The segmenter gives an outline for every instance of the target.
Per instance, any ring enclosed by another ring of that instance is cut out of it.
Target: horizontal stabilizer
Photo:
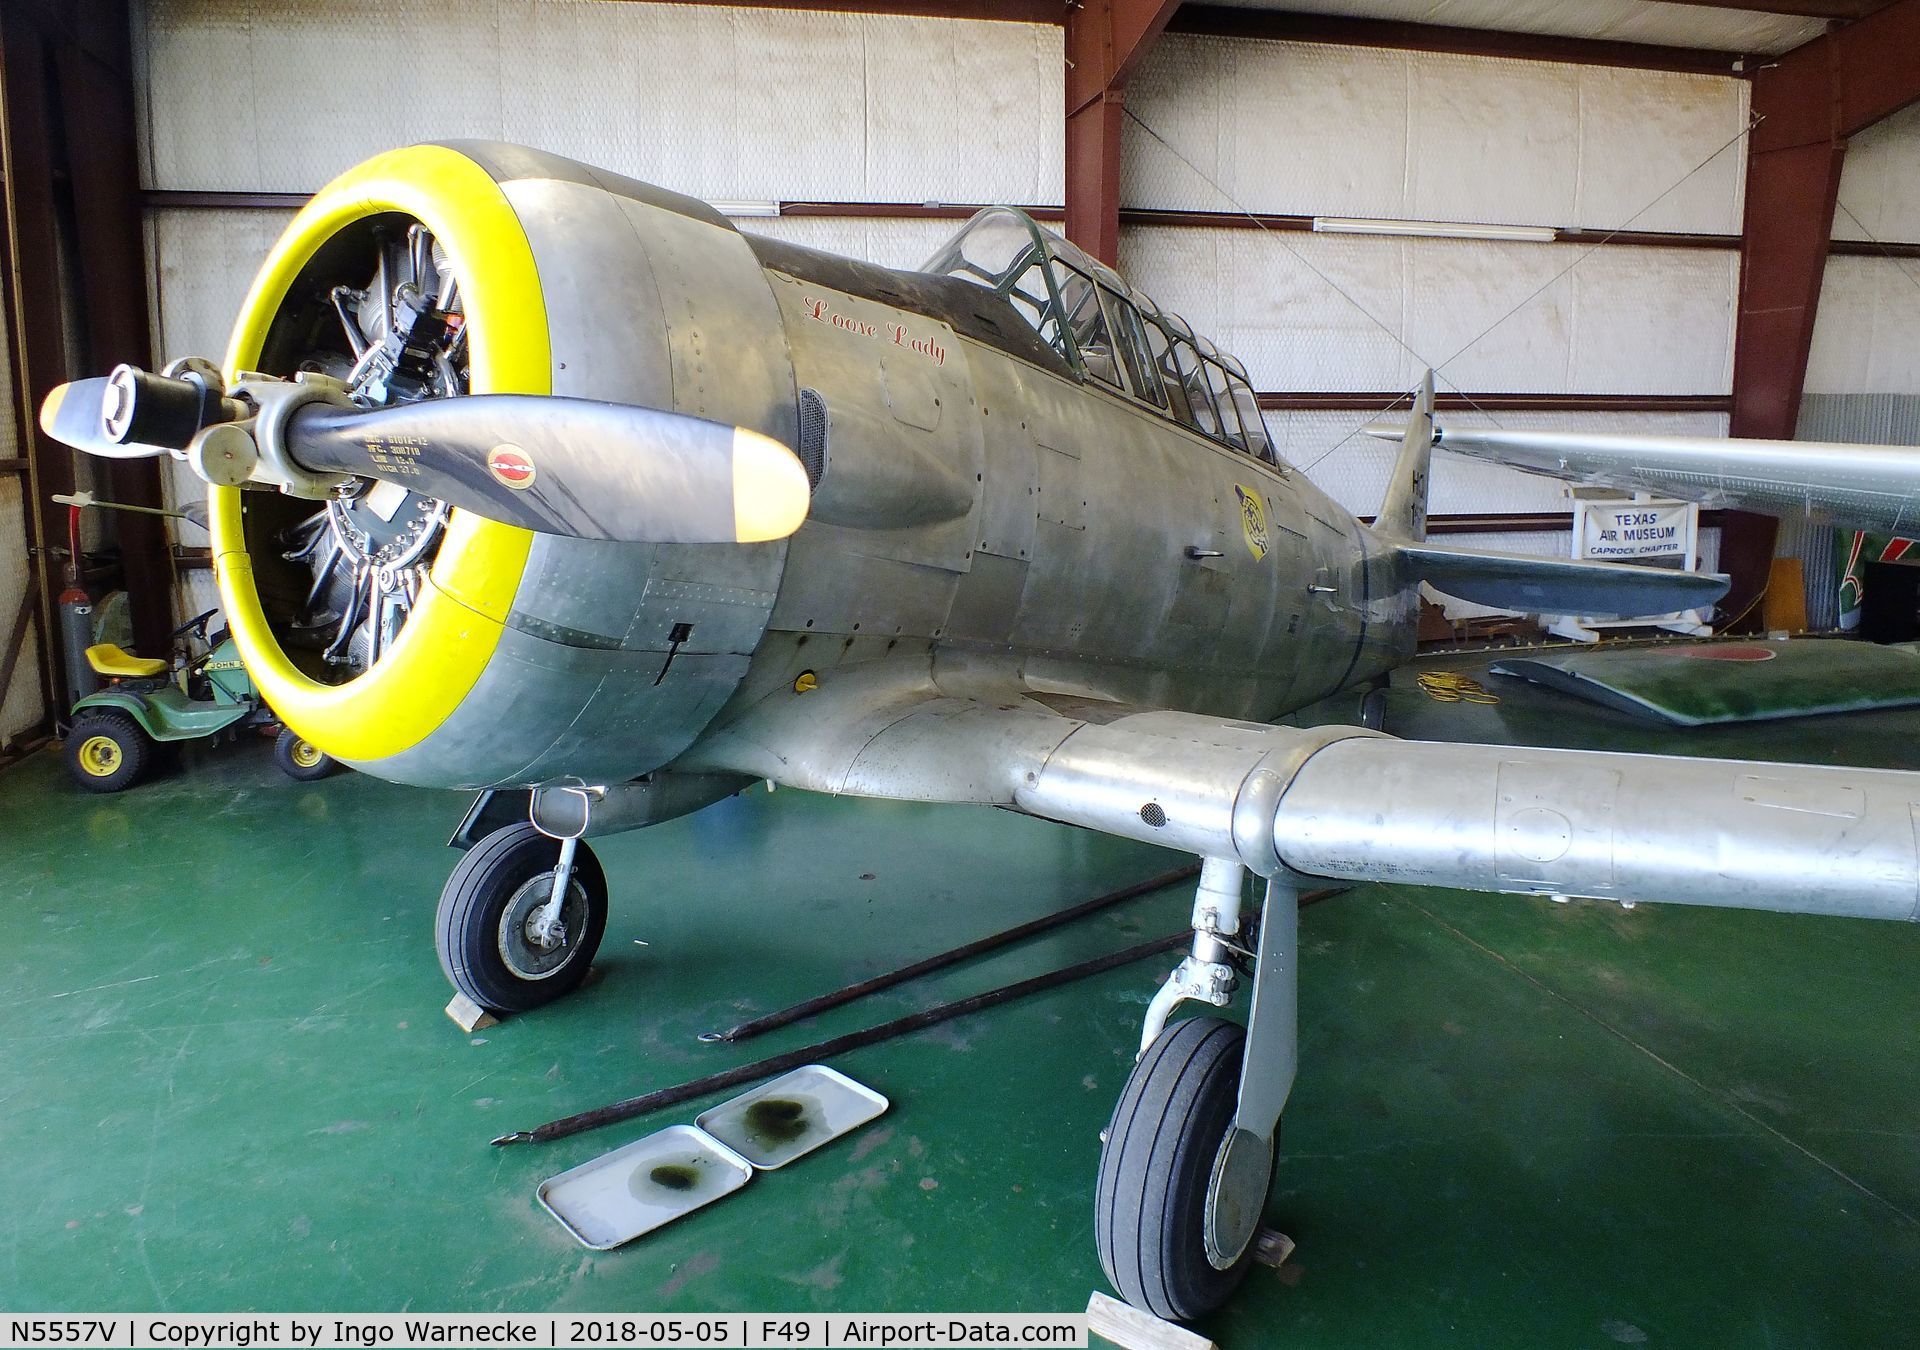
[[[1726,593],[1727,576],[1624,564],[1455,548],[1430,543],[1392,543],[1408,575],[1447,595],[1466,602],[1527,613],[1622,618],[1669,614],[1708,606]]]

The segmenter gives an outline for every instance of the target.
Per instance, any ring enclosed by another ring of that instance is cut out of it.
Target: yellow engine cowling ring
[[[341,685],[305,674],[282,649],[256,588],[241,491],[212,489],[215,566],[236,642],[265,699],[297,733],[337,758],[392,781],[458,788],[541,782],[565,775],[616,783],[660,767],[691,743],[743,677],[778,589],[786,545],[636,546],[538,536],[456,510],[411,617],[371,670]],[[328,185],[296,217],[261,271],[243,308],[226,358],[229,374],[256,367],[278,345],[275,326],[304,271],[339,233],[394,215],[423,222],[450,256],[466,307],[472,392],[548,393],[666,407],[753,428],[791,444],[796,394],[777,307],[752,251],[728,222],[702,203],[522,147],[466,142],[412,147],[375,157]]]

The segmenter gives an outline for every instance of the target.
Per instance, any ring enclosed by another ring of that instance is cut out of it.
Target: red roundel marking
[[[1740,662],[1756,662],[1772,660],[1779,654],[1774,649],[1762,647],[1705,644],[1671,648],[1677,654],[1695,659]]]
[[[487,467],[496,480],[509,488],[525,489],[531,486],[536,476],[536,469],[531,457],[518,447],[504,444],[495,447],[487,456]]]

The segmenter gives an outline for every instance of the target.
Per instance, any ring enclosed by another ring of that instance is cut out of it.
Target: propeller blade
[[[593,539],[665,543],[756,542],[787,537],[804,522],[811,497],[805,469],[787,446],[751,430],[662,410],[568,398],[499,394],[429,401],[361,412],[327,405],[300,407],[288,420],[285,445],[289,457],[313,473],[335,472],[392,481],[484,516],[539,532]]]
[[[164,448],[145,444],[116,442],[107,435],[104,416],[111,384],[110,378],[98,377],[62,384],[51,390],[43,402],[39,416],[40,427],[46,435],[73,448],[94,455],[113,458],[146,458],[164,454]]]

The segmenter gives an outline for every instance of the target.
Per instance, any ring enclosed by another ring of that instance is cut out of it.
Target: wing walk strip
[[[1533,975],[1496,950],[1479,941],[1395,889],[1397,899],[1429,920],[1439,929],[1486,956],[1545,995],[1557,1001],[1766,1134],[1799,1153],[1852,1189],[1881,1205],[1907,1224],[1920,1226],[1920,1220],[1817,1153],[1753,1113],[1725,1093],[1710,1086],[1597,1013]]]

